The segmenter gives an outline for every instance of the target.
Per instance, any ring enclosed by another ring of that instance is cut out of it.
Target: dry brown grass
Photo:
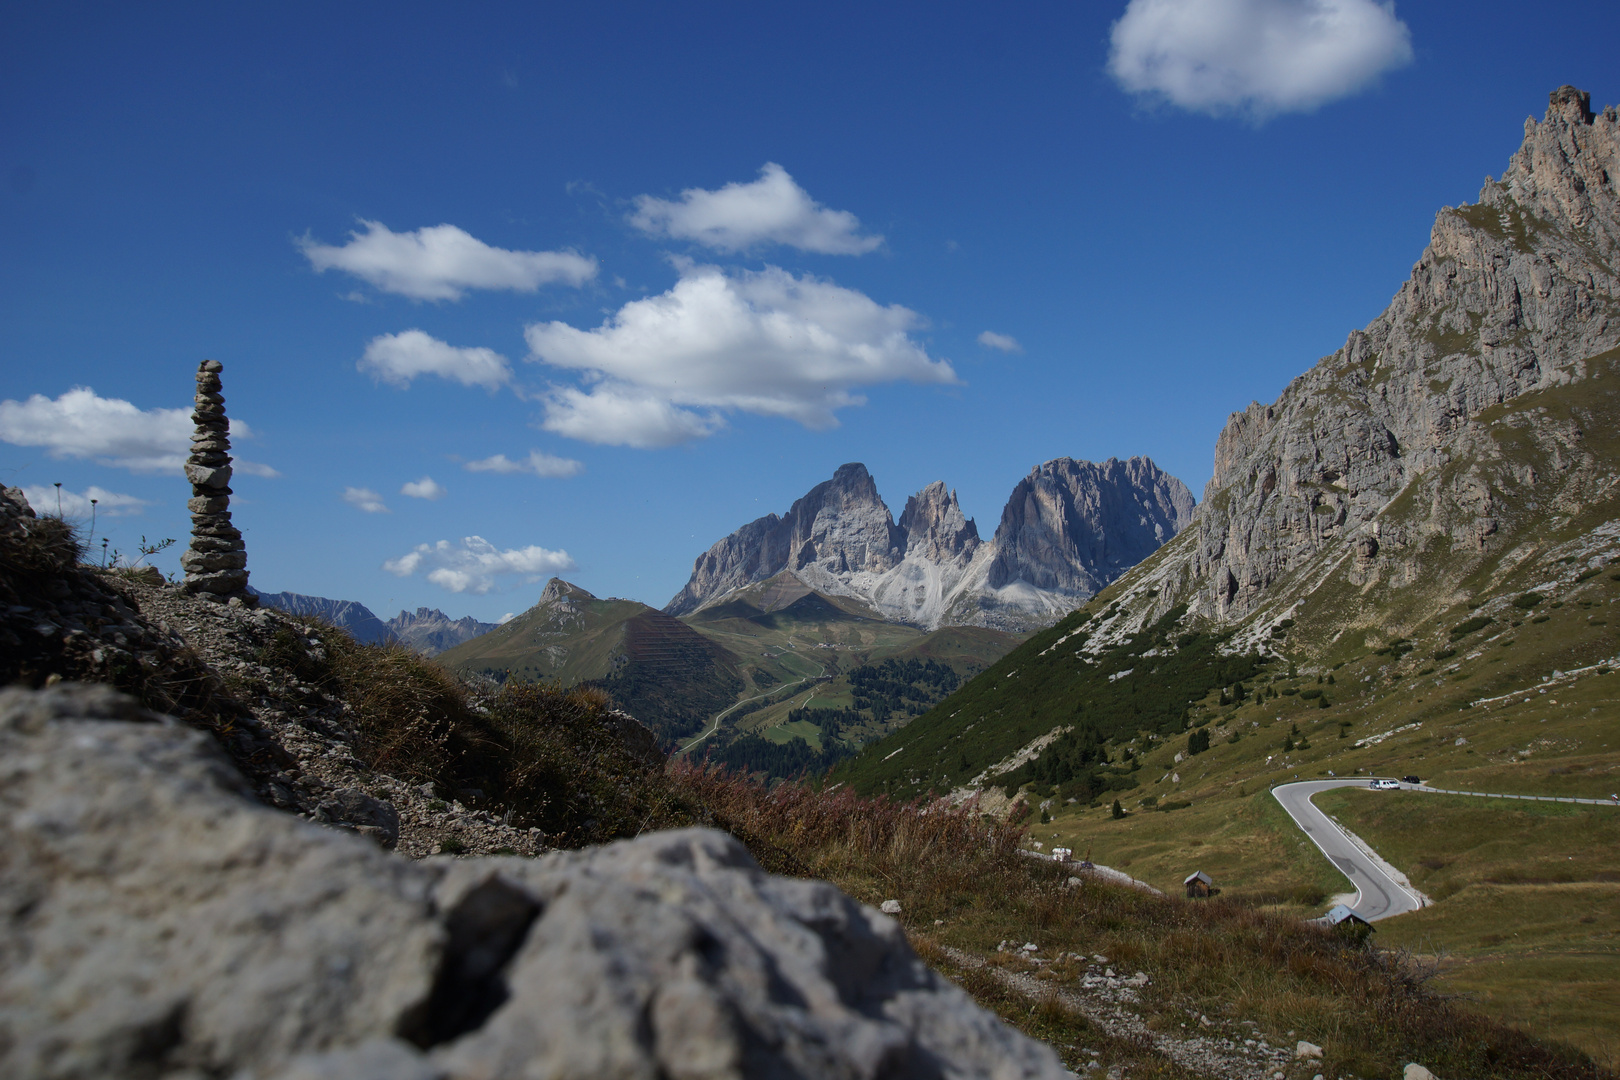
[[[1095,882],[1067,888],[1068,869],[1017,853],[1023,830],[980,818],[972,809],[859,798],[845,788],[825,795],[793,783],[770,788],[718,771],[678,761],[670,770],[675,785],[747,844],[770,869],[828,878],[864,901],[901,900],[904,920],[920,943],[955,947],[1011,967],[1025,962],[995,949],[1002,940],[1036,943],[1043,958],[1071,952],[1106,955],[1114,968],[1151,974],[1143,1002],[1150,1023],[1175,1029],[1191,1015],[1255,1021],[1276,1045],[1291,1044],[1287,1031],[1325,1047],[1324,1075],[1397,1075],[1407,1061],[1421,1061],[1441,1076],[1598,1077],[1609,1075],[1573,1049],[1544,1042],[1466,1011],[1426,988],[1432,972],[1401,953],[1359,946],[1333,933],[1237,900],[1188,901]],[[1056,1010],[1011,997],[990,981],[958,971],[951,973],[1019,1027],[1066,1047],[1086,1030]],[[1081,973],[1058,964],[1047,969],[1072,979]]]

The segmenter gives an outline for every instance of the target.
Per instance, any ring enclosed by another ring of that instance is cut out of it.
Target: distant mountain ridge
[[[250,586],[249,591],[257,595],[261,604],[296,615],[316,618],[328,624],[347,631],[357,642],[374,644],[390,641],[394,636],[389,627],[368,608],[358,602],[332,599],[290,592],[265,593]]]
[[[345,630],[357,641],[369,644],[397,642],[424,655],[432,656],[495,629],[500,624],[482,623],[470,616],[453,621],[440,610],[419,607],[414,614],[402,610],[395,618],[383,622],[367,607],[357,602],[289,592],[266,593],[249,586],[249,590],[258,596],[260,603],[296,615],[317,618],[328,624]]]
[[[437,608],[418,607],[413,614],[403,610],[385,625],[396,639],[416,651],[428,656],[434,656],[474,638],[489,633],[501,624],[480,622],[469,615],[454,621]]]
[[[971,625],[1018,631],[1049,623],[1076,607],[1179,532],[1194,519],[1195,502],[1188,487],[1144,457],[1093,463],[1064,457],[1045,462],[1016,485],[994,536],[986,543],[944,482],[934,482],[909,498],[897,524],[864,465],[850,462],[794,503],[786,515],[768,514],[724,537],[696,560],[690,580],[664,609],[675,616],[693,613],[740,589],[787,571],[818,592],[860,598],[882,617],[933,629],[948,625]]]

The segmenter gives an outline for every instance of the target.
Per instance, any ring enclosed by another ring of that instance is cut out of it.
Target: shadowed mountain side
[[[345,630],[357,641],[364,643],[382,643],[395,638],[390,627],[365,606],[357,602],[287,592],[265,593],[248,585],[248,591],[257,595],[261,604],[295,615],[316,618],[329,625]]]
[[[637,601],[612,598],[603,600],[576,586],[553,577],[533,607],[489,633],[442,653],[438,660],[453,670],[505,680],[539,681],[556,680],[566,685],[596,683],[613,695],[619,704],[666,741],[696,732],[717,711],[732,702],[743,687],[734,660],[725,650],[676,620]]]

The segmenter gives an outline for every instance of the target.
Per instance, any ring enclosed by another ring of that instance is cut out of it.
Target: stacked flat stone
[[[185,572],[184,591],[252,604],[255,598],[247,590],[248,575],[244,541],[232,523],[229,507],[231,464],[228,424],[221,387],[222,364],[214,360],[204,360],[198,369],[191,454],[184,469],[194,494],[188,502],[193,524],[190,546],[179,561]]]

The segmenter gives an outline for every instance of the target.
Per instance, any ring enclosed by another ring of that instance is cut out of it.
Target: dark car
[[[1409,775],[1402,777],[1402,782],[1409,784],[1418,784],[1423,783],[1417,775]]]

